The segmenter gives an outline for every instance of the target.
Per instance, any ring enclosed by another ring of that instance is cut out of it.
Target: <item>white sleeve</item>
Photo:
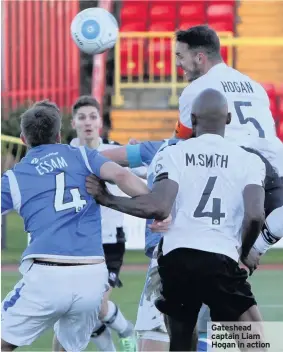
[[[159,180],[165,179],[169,179],[174,181],[179,184],[180,176],[180,167],[181,165],[178,166],[178,162],[180,159],[180,151],[178,147],[177,146],[173,146],[165,149],[164,151],[160,152],[156,160],[154,175],[154,182],[161,181]]]
[[[193,102],[197,96],[202,90],[206,88],[205,86],[201,85],[195,81],[185,88],[182,94],[179,99],[179,117],[181,124],[188,128],[192,128],[191,115],[192,108]]]
[[[188,128],[192,128],[191,116],[192,102],[194,98],[192,95],[188,95],[186,94],[182,96],[181,96],[179,100],[179,108],[180,120],[181,124]]]
[[[250,154],[250,157],[248,161],[248,166],[246,180],[246,184],[254,184],[262,186],[264,186],[266,174],[266,168],[264,163],[260,158],[260,157],[254,154]]]

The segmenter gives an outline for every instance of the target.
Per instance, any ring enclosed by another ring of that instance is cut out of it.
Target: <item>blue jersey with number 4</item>
[[[148,188],[152,190],[153,184],[154,173],[155,165],[155,157],[157,153],[161,151],[165,148],[169,146],[174,145],[182,140],[179,139],[166,139],[159,141],[149,141],[143,142],[139,144],[127,146],[127,158],[129,162],[129,166],[132,168],[139,167],[143,165],[148,165],[147,182]],[[145,254],[150,257],[152,257],[153,251],[156,246],[159,242],[162,235],[161,233],[155,233],[151,231],[148,227],[153,221],[153,219],[146,219],[145,240]]]
[[[2,213],[15,209],[24,220],[25,230],[31,234],[31,241],[23,254],[23,258],[34,257],[71,257],[99,257],[103,256],[101,236],[101,225],[100,208],[91,196],[87,193],[85,185],[86,177],[92,173],[99,177],[101,166],[109,160],[99,154],[96,150],[92,150],[85,147],[74,148],[63,144],[50,144],[31,148],[27,154],[12,170],[8,170],[2,177],[1,203]]]

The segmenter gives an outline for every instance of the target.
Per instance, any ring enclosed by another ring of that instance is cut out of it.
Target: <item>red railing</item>
[[[6,109],[13,109],[27,101],[35,101],[47,98],[55,102],[62,108],[69,108],[79,94],[79,74],[80,70],[79,51],[71,39],[70,30],[70,25],[73,18],[79,11],[79,1],[67,0],[69,1],[55,0],[19,1],[5,0],[2,4],[2,20],[3,40],[2,47],[4,51],[2,66],[2,102]]]

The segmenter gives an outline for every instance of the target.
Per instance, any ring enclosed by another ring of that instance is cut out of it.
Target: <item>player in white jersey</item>
[[[259,152],[275,170],[277,174],[267,175],[270,180],[265,186],[266,194],[265,208],[266,214],[266,220],[260,237],[255,246],[255,260],[269,248],[283,237],[283,144],[276,135],[275,124],[270,109],[269,99],[263,87],[249,77],[226,65],[223,61],[220,52],[220,41],[214,30],[206,26],[196,26],[186,30],[176,32],[176,64],[182,68],[190,84],[185,88],[179,100],[180,115],[175,132],[176,137],[184,139],[190,137],[192,132],[191,111],[193,100],[203,89],[212,88],[224,94],[228,102],[228,106],[232,116],[231,124],[225,129],[225,137],[241,146],[251,148]]]
[[[189,351],[191,347],[191,339],[201,305],[205,303],[210,307],[213,320],[219,322],[242,321],[260,321],[261,319],[251,288],[247,281],[247,272],[238,265],[239,256],[244,264],[248,254],[260,232],[264,219],[264,195],[265,165],[258,156],[248,152],[224,139],[225,124],[230,122],[231,116],[228,112],[227,101],[221,93],[211,89],[207,89],[197,97],[193,106],[193,126],[196,138],[181,142],[161,152],[156,166],[154,186],[150,194],[129,199],[110,195],[95,176],[87,177],[87,189],[101,204],[132,215],[147,218],[165,219],[171,212],[173,219],[172,226],[160,242],[160,252],[158,260],[160,274],[162,282],[162,297],[156,303],[158,309],[169,317],[170,351]],[[241,159],[241,169],[236,167]]]
[[[101,224],[103,248],[107,267],[109,275],[109,281],[110,289],[105,293],[101,308],[100,317],[101,321],[97,325],[92,335],[91,339],[101,351],[115,351],[115,347],[111,335],[111,330],[116,331],[120,339],[121,349],[124,351],[135,351],[135,341],[132,323],[126,320],[122,313],[116,304],[109,300],[112,288],[117,287],[122,287],[122,283],[119,277],[120,270],[122,266],[125,249],[125,234],[123,228],[124,214],[120,212],[101,206]],[[76,130],[77,137],[72,140],[70,145],[75,147],[84,146],[100,151],[113,148],[117,148],[118,144],[110,143],[108,140],[100,138],[99,134],[102,127],[102,122],[99,111],[99,104],[96,99],[90,96],[80,96],[74,104],[72,110],[72,127]],[[124,195],[117,186],[108,183],[107,185],[113,194],[118,195]],[[54,343],[54,348],[57,352],[60,348],[55,338]],[[90,278],[90,280],[95,280],[95,278]]]

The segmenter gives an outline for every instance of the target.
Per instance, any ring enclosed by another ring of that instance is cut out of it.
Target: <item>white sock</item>
[[[265,223],[262,230],[253,247],[260,253],[263,254],[283,237],[283,206],[281,207],[276,209],[271,212],[266,219]]]
[[[129,327],[129,323],[125,318],[119,309],[112,301],[108,301],[108,312],[106,316],[102,319],[103,324],[104,323],[109,327],[117,332],[118,334],[123,335],[123,334]]]
[[[110,329],[104,324],[100,322],[100,325],[101,326],[97,325],[93,334],[93,335],[98,334],[94,337],[92,336],[90,340],[95,344],[99,351],[104,352],[108,352],[106,351],[112,352],[116,352],[116,349],[112,340],[111,333]]]

